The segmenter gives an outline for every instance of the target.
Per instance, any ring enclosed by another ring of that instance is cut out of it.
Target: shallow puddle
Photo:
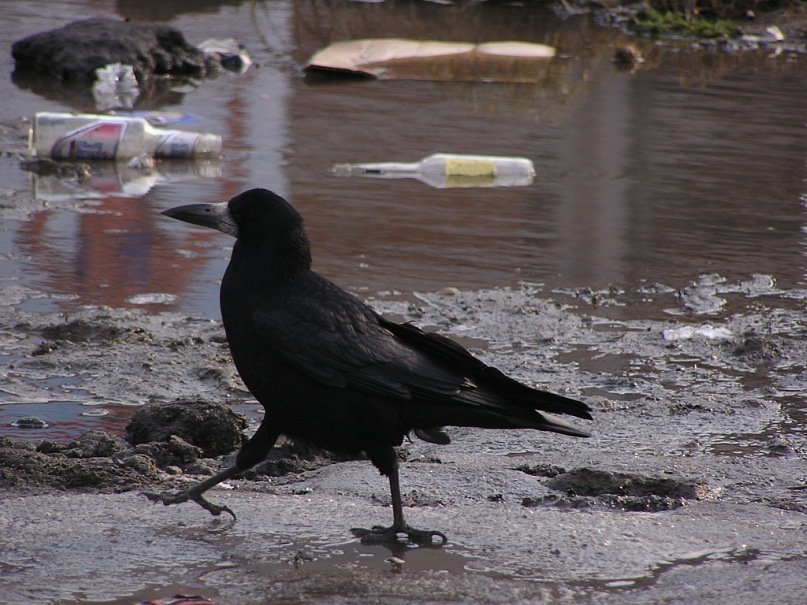
[[[457,553],[453,545],[437,548],[426,548],[370,546],[354,541],[341,544],[318,544],[316,540],[295,544],[279,539],[275,545],[268,538],[261,561],[223,561],[207,567],[194,569],[189,573],[185,584],[150,586],[136,593],[109,600],[83,600],[71,601],[77,605],[99,605],[104,602],[113,605],[124,605],[182,594],[199,596],[217,602],[219,591],[217,587],[223,580],[218,576],[235,574],[245,577],[258,576],[279,584],[309,581],[319,575],[365,573],[415,575],[425,572],[444,574],[482,573],[486,571],[470,558]],[[349,599],[349,593],[340,595]],[[273,556],[273,550],[281,554]]]

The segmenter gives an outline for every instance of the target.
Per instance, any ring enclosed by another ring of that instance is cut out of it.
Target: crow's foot
[[[407,541],[422,546],[434,546],[441,547],[448,542],[446,535],[439,531],[427,530],[419,530],[406,525],[399,527],[393,525],[389,527],[375,526],[371,529],[356,528],[350,529],[354,536],[360,538],[361,542],[365,544],[379,544],[395,542],[401,542],[400,537],[405,534]],[[439,538],[439,542],[435,544],[434,539]]]
[[[191,488],[190,489],[177,492],[142,492],[148,499],[156,503],[161,503],[166,506],[191,501],[195,502],[215,516],[218,516],[225,512],[232,516],[233,520],[236,520],[236,515],[227,505],[216,505],[206,500],[198,490]]]

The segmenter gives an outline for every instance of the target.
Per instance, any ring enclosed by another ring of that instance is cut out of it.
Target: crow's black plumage
[[[412,325],[389,322],[359,300],[311,270],[310,245],[299,213],[283,199],[268,190],[252,189],[225,203],[181,206],[164,212],[167,216],[222,231],[237,238],[222,282],[220,300],[223,321],[235,365],[246,386],[265,408],[265,416],[257,432],[240,451],[234,466],[178,494],[148,494],[151,499],[168,504],[193,500],[214,514],[232,510],[209,503],[201,494],[214,485],[262,461],[280,434],[340,453],[357,454],[363,451],[390,481],[394,518],[392,527],[354,531],[366,541],[392,540],[404,532],[415,542],[431,543],[434,537],[446,542],[441,532],[413,530],[404,522],[399,485],[397,457],[395,449],[410,432],[429,442],[448,444],[444,425],[492,428],[529,428],[583,437],[588,434],[554,415],[563,413],[590,420],[590,408],[581,402],[525,386],[477,359],[449,338],[425,332]]]

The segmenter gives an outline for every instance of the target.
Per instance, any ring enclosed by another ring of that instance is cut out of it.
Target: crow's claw
[[[411,542],[420,546],[433,547],[441,547],[448,542],[446,535],[441,532],[432,530],[421,530],[405,525],[401,527],[392,526],[388,527],[379,526],[375,526],[371,529],[356,528],[350,529],[354,536],[360,538],[361,542],[365,544],[378,544],[396,542],[400,542],[400,535],[405,535],[408,542]],[[433,538],[439,538],[440,541],[435,545]]]
[[[217,505],[208,501],[199,493],[192,489],[176,492],[142,492],[148,499],[156,503],[161,503],[166,506],[191,501],[195,502],[215,516],[218,516],[225,512],[232,516],[233,520],[236,520],[236,515],[227,505]]]

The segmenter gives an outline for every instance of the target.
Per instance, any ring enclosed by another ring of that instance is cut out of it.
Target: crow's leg
[[[210,502],[203,497],[203,493],[218,484],[244,471],[236,464],[184,490],[175,492],[159,492],[145,491],[141,493],[154,502],[160,502],[167,506],[193,500],[216,517],[223,512],[229,513],[235,520],[235,513],[225,505],[217,505]]]
[[[160,502],[167,506],[188,501],[194,501],[215,516],[225,512],[236,518],[234,512],[225,505],[217,505],[209,502],[203,496],[204,492],[224,481],[231,478],[248,469],[265,459],[279,436],[279,432],[269,429],[262,423],[258,430],[242,448],[239,452],[235,464],[187,489],[176,492],[142,492],[148,499],[154,502]]]
[[[353,528],[351,533],[360,538],[362,543],[371,544],[390,542],[397,542],[400,534],[405,534],[408,540],[422,546],[435,546],[434,542],[435,537],[440,540],[436,546],[441,546],[447,543],[447,537],[442,532],[430,530],[422,530],[413,528],[406,523],[404,519],[402,498],[400,489],[397,454],[393,448],[389,448],[388,452],[369,451],[367,452],[373,462],[383,473],[389,475],[390,488],[393,513],[393,525],[389,527],[375,526],[371,529]]]

